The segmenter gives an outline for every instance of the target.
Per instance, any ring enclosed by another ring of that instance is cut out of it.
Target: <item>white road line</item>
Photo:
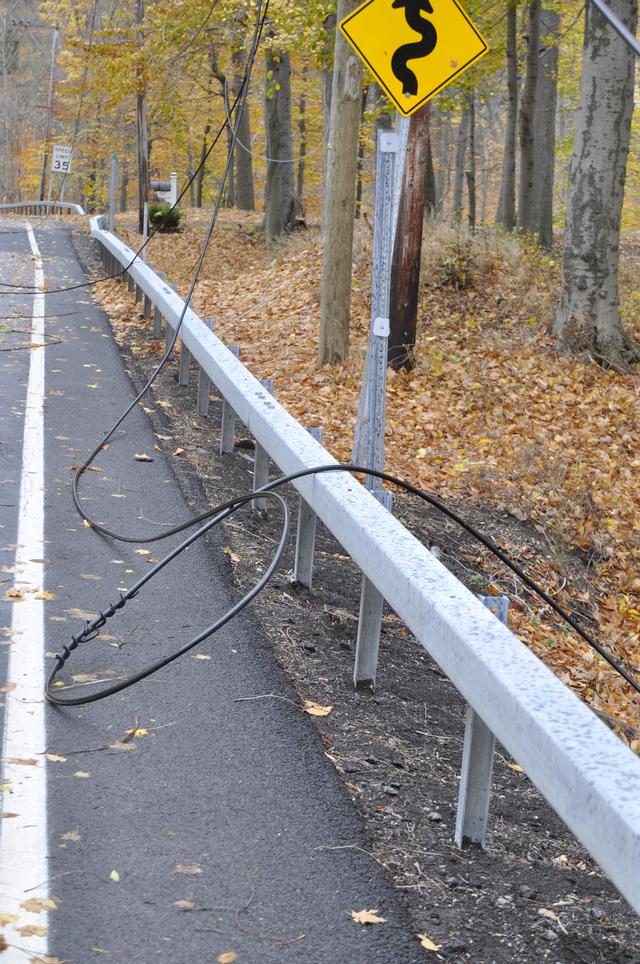
[[[48,898],[46,779],[44,679],[44,624],[43,601],[33,596],[42,587],[43,565],[34,561],[44,557],[44,418],[45,352],[36,349],[29,352],[30,360],[25,416],[15,573],[15,588],[24,592],[24,599],[13,603],[12,626],[13,640],[10,652],[7,680],[16,687],[6,695],[5,726],[3,745],[2,811],[17,815],[0,819],[0,912],[16,916],[2,930],[9,948],[2,953],[2,964],[20,964],[47,954],[47,910],[25,902]],[[44,293],[34,294],[32,325],[32,343],[42,345],[44,340]],[[27,222],[27,230],[34,261],[36,288],[44,287],[43,264],[33,231]]]

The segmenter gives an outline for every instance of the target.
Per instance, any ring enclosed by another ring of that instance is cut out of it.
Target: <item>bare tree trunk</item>
[[[277,53],[271,50],[266,57],[265,118],[267,154],[271,160],[267,161],[264,223],[266,240],[270,243],[295,227],[296,209],[294,193],[293,149],[291,119],[291,70],[289,53]]]
[[[365,144],[363,134],[363,122],[366,109],[369,86],[362,88],[358,150],[356,184],[356,193],[355,218],[359,219],[361,215],[361,209],[363,182],[363,169],[365,149]]]
[[[235,178],[235,202],[237,207],[242,210],[253,211],[255,207],[255,199],[251,147],[251,129],[249,105],[248,99],[245,99],[243,112],[239,122],[237,139],[234,158]],[[243,76],[242,68],[244,64],[243,57],[243,50],[233,50],[232,59],[234,68],[233,89],[234,96],[238,97],[241,91]]]
[[[137,162],[138,168],[138,230],[141,235],[144,227],[144,206],[148,199],[149,179],[149,156],[148,131],[146,109],[146,86],[144,78],[139,70],[138,75],[138,87],[136,99]],[[140,26],[144,19],[144,0],[136,0],[136,23]]]
[[[127,156],[125,156],[122,163],[122,170],[120,186],[120,196],[119,205],[121,213],[127,211],[128,199],[128,193],[129,171]]]
[[[570,167],[561,294],[554,329],[559,349],[587,355],[606,365],[623,371],[640,359],[639,346],[632,344],[620,321],[618,288],[620,227],[634,98],[634,53],[590,3],[587,10],[580,102],[574,146]],[[634,34],[637,28],[638,0],[609,0],[609,6]]]
[[[527,67],[525,83],[521,101],[520,120],[520,173],[518,215],[518,228],[529,232],[531,223],[531,206],[534,172],[534,116],[538,83],[540,34],[541,0],[530,0],[528,22]]]
[[[390,332],[388,346],[388,364],[396,370],[414,368],[421,254],[429,141],[429,121],[431,104],[427,102],[411,116],[392,263],[390,302]]]
[[[203,133],[200,157],[200,164],[195,179],[195,191],[194,206],[198,208],[202,207],[203,183],[205,174],[207,149],[208,149],[207,141],[207,137],[210,130],[210,125],[206,124]]]
[[[327,176],[329,130],[330,126],[331,100],[333,77],[332,66],[327,65],[322,70],[322,85],[321,89],[322,99],[323,133],[322,174],[322,192],[323,206],[322,229],[324,235],[326,220]],[[327,62],[331,54],[330,46],[336,26],[336,14],[330,14],[324,19],[323,26],[326,40],[324,51]]]
[[[496,223],[500,225],[507,231],[513,231],[516,222],[515,211],[516,161],[518,104],[518,88],[519,78],[517,50],[517,1],[509,3],[507,10],[507,118],[503,159],[500,195]]]
[[[557,102],[558,46],[559,15],[555,10],[542,9],[540,20],[540,44],[538,56],[538,74],[534,113],[533,159],[528,229],[537,236],[542,247],[551,248],[553,241],[553,203],[555,160],[556,110]]]
[[[464,176],[465,166],[465,158],[467,146],[470,116],[468,106],[465,106],[463,111],[458,130],[458,138],[456,154],[453,208],[454,217],[458,220],[461,220],[463,209]]]
[[[351,292],[352,251],[362,72],[361,61],[340,33],[336,29],[329,135],[326,148],[327,166],[323,261],[318,365],[334,364],[347,358],[349,349],[349,331]],[[355,9],[358,0],[338,0],[337,21],[341,20]]]
[[[469,96],[469,145],[468,149],[469,157],[468,166],[466,172],[466,177],[468,189],[468,199],[469,203],[468,222],[471,231],[475,230],[477,219],[477,196],[476,185],[477,181],[476,172],[476,121],[475,98],[472,90]]]
[[[308,66],[305,61],[302,68],[302,84],[301,91],[298,103],[298,120],[299,144],[296,185],[296,196],[301,202],[303,195],[307,148],[306,133],[306,97],[305,86],[308,74]]]

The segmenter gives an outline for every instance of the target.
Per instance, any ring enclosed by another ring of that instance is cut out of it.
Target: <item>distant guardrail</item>
[[[38,216],[45,214],[51,211],[58,211],[61,213],[72,213],[83,215],[86,213],[80,205],[66,202],[54,201],[26,201],[20,202],[4,203],[0,204],[0,211],[15,211]]]
[[[456,841],[463,813],[468,811],[479,823],[478,843],[483,839],[490,790],[493,735],[503,745],[636,911],[640,910],[640,759],[571,691],[350,474],[333,474],[300,478],[294,484],[309,511],[318,516],[458,689],[470,707],[466,725]],[[180,333],[185,358],[194,357],[208,391],[209,379],[224,400],[223,412],[236,414],[256,439],[255,487],[260,449],[286,474],[337,461],[275,400],[268,387],[261,384],[190,308],[186,310]],[[130,286],[144,299],[146,318],[155,305],[157,335],[159,319],[166,319],[168,337],[175,331],[185,304],[176,292],[115,235],[104,229],[104,216],[91,219],[91,236],[100,244],[104,263],[111,272],[126,266]]]

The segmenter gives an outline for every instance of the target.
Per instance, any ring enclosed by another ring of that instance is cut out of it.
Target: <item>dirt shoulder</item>
[[[367,828],[370,858],[383,865],[407,901],[417,934],[426,934],[440,949],[432,954],[445,961],[496,962],[640,962],[640,922],[511,759],[497,747],[488,849],[457,851],[452,842],[466,707],[455,689],[391,610],[385,610],[376,694],[353,690],[352,678],[360,583],[359,570],[323,526],[318,527],[313,590],[306,590],[291,583],[292,545],[278,574],[254,604],[277,659],[301,697],[332,708],[329,715],[315,721],[327,755],[341,775]],[[174,472],[195,512],[250,489],[253,451],[239,424],[241,444],[231,456],[218,455],[221,402],[213,394],[209,419],[195,415],[195,376],[188,388],[177,387],[177,363],[173,360],[163,371],[145,405],[161,446],[173,456]],[[268,563],[279,533],[277,518],[245,511],[226,523],[227,552],[219,564],[232,566],[239,593],[248,587]],[[398,499],[395,512],[428,544],[441,547],[444,561],[474,592],[486,591],[487,570],[476,549],[442,520]],[[132,378],[138,387],[159,356],[161,345],[151,339],[150,325],[131,304],[124,322],[120,311],[112,311],[112,326]],[[544,534],[531,525],[463,503],[457,507],[511,546],[517,557],[525,560],[550,549]],[[97,264],[89,242],[78,240],[83,262]],[[580,576],[580,557],[568,554],[569,562]],[[287,495],[295,517],[296,495]],[[505,575],[495,572],[496,587]]]

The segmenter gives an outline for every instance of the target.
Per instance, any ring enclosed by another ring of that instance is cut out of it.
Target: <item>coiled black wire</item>
[[[81,705],[103,699],[127,688],[167,665],[219,630],[250,603],[265,587],[277,570],[286,546],[289,529],[289,514],[285,501],[273,491],[286,484],[305,477],[333,472],[346,472],[368,475],[392,484],[432,506],[461,527],[490,551],[513,572],[559,616],[640,694],[640,683],[601,644],[586,633],[575,619],[558,605],[552,597],[538,585],[491,540],[444,503],[429,493],[389,473],[347,463],[331,463],[293,472],[272,481],[253,492],[228,501],[158,535],[142,540],[116,537],[128,542],[153,541],[166,538],[204,521],[204,525],[169,553],[129,590],[121,595],[119,601],[101,612],[94,620],[86,622],[85,627],[56,657],[56,662],[48,678],[45,694],[48,701],[60,706]],[[53,689],[57,675],[77,646],[95,637],[97,631],[131,599],[135,597],[143,586],[194,542],[240,508],[258,497],[277,499],[283,513],[282,530],[278,546],[266,571],[245,596],[212,624],[174,652],[132,675],[88,696],[64,696]]]

